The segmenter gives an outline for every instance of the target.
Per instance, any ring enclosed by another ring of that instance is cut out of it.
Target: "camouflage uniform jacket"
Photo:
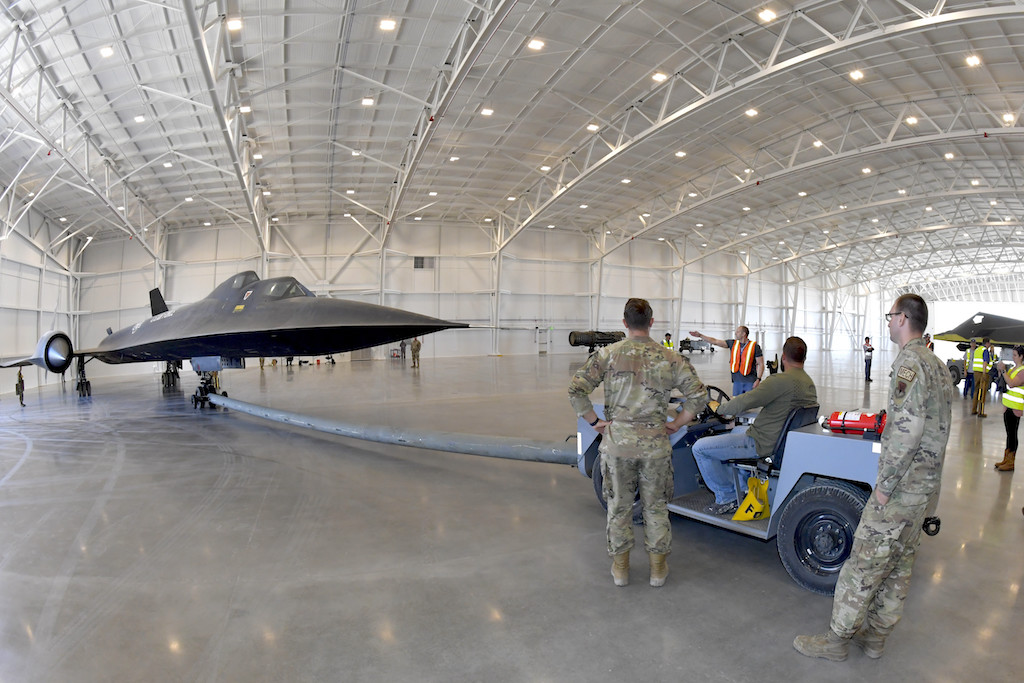
[[[605,418],[613,423],[605,430],[601,451],[615,457],[636,458],[668,457],[672,453],[666,427],[671,391],[677,388],[684,398],[683,409],[695,414],[703,410],[708,401],[706,388],[693,369],[688,359],[654,341],[650,337],[628,338],[597,350],[575,374],[569,385],[570,402],[578,415],[582,416],[593,407],[589,395],[604,382]]]
[[[949,373],[942,361],[926,347],[922,338],[914,338],[905,345],[892,364],[886,426],[881,439],[882,446],[876,488],[886,496],[894,496],[899,504],[911,506],[927,504],[938,493],[945,451],[951,425],[951,408],[955,392]]]

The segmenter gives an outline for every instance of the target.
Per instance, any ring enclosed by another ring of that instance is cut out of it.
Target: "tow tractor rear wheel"
[[[781,512],[777,538],[778,552],[783,565],[794,581],[807,590],[824,595],[830,595],[834,593],[840,569],[850,555],[854,534],[869,494],[853,485],[842,482],[830,481],[816,483],[796,493],[785,505]]]

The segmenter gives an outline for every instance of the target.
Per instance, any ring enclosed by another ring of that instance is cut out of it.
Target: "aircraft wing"
[[[980,340],[986,337],[990,338],[995,346],[1009,346],[1024,344],[1024,321],[1016,319],[980,312],[951,330],[932,336],[936,340],[968,343],[973,338]]]

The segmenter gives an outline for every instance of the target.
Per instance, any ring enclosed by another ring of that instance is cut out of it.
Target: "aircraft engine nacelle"
[[[47,331],[39,340],[33,356],[28,361],[55,374],[63,374],[70,366],[74,357],[73,346],[69,336],[65,333],[60,331]]]

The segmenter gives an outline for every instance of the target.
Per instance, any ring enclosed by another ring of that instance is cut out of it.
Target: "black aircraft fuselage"
[[[317,297],[291,276],[262,280],[251,270],[228,278],[203,300],[160,313],[142,322],[109,335],[96,348],[77,352],[110,363],[187,360],[195,357],[218,356],[233,358],[320,355],[371,347],[445,329],[467,326],[405,311],[367,303]]]

